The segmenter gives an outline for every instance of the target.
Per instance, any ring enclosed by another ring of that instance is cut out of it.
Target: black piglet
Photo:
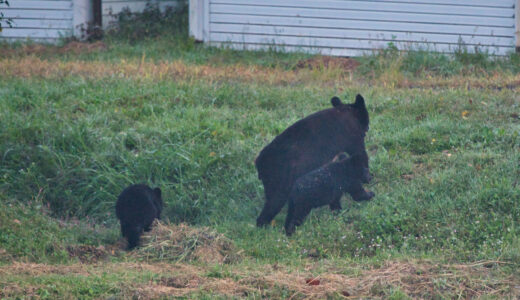
[[[160,215],[162,210],[163,204],[160,187],[153,189],[146,185],[142,184],[136,184],[125,188],[119,196],[116,205],[116,217],[120,220],[122,236],[126,238],[128,242],[128,249],[132,249],[138,245],[140,237],[143,231],[149,231],[155,218],[160,219]]]

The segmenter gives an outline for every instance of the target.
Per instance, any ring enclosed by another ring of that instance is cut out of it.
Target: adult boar
[[[255,165],[258,172],[258,176],[264,185],[265,199],[264,207],[260,215],[257,219],[257,226],[262,226],[270,223],[286,202],[294,182],[297,178],[328,163],[340,152],[346,152],[350,155],[357,154],[365,167],[368,169],[368,157],[366,152],[364,139],[369,127],[369,117],[363,97],[358,94],[354,103],[345,105],[337,96],[331,99],[332,108],[326,109],[310,115],[303,119],[296,122],[279,135],[261,151],[255,161]],[[364,190],[360,183],[352,188],[351,196],[357,201],[372,197]]]

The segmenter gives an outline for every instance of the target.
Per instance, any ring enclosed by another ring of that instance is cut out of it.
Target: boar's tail
[[[262,150],[256,158],[255,161],[255,166],[257,170],[258,174],[258,178],[261,180],[267,176],[268,176],[267,171],[267,166],[270,162],[268,161],[272,160],[272,156],[268,154],[271,151],[267,147],[263,149]]]

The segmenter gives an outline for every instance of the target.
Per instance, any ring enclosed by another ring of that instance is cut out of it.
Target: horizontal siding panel
[[[26,42],[29,38],[31,42],[34,42],[48,44],[56,44],[56,38],[37,38],[17,37],[1,37],[0,35],[0,39],[1,41],[12,42]]]
[[[26,19],[55,19],[68,20],[72,20],[72,14],[73,16],[72,10],[64,11],[66,10],[33,10],[15,9],[3,11],[6,18],[13,18],[13,19],[17,18]]]
[[[429,42],[438,43],[457,44],[461,41],[466,44],[481,45],[513,46],[513,38],[495,37],[484,37],[464,35],[426,34],[407,32],[394,32],[390,31],[384,32],[380,32],[357,30],[334,29],[291,27],[261,26],[255,25],[219,24],[211,24],[211,32],[222,33],[232,33],[242,35],[257,34],[261,35],[290,36],[317,38],[361,39],[368,40],[376,40],[402,42]]]
[[[370,21],[337,19],[304,18],[292,17],[266,16],[238,15],[228,14],[211,14],[210,19],[211,23],[219,23],[251,25],[269,25],[283,28],[287,26],[290,27],[311,27],[320,28],[353,29],[383,31],[390,31],[434,33],[457,34],[511,37],[514,35],[514,27],[496,27],[463,25],[443,25],[400,22]]]
[[[514,0],[454,0],[395,0],[354,0],[357,1],[362,1],[383,2],[387,2],[410,3],[417,3],[438,5],[442,4],[447,5],[458,5],[473,6],[496,7],[510,8],[514,7]]]
[[[330,48],[314,47],[292,46],[274,46],[271,44],[254,44],[250,43],[246,44],[233,44],[222,42],[211,42],[210,45],[240,50],[274,50],[284,52],[302,52],[316,54],[339,56],[359,56],[371,54],[378,50],[372,47],[368,48]],[[497,48],[494,53],[496,55],[505,55],[513,51],[509,48]],[[445,46],[439,45],[435,50],[442,53],[453,53],[453,50]],[[473,51],[473,49],[468,49],[469,53]]]
[[[38,1],[14,0],[13,0],[8,3],[11,4],[7,7],[2,7],[2,11],[5,11],[13,9],[29,9],[50,10],[68,10],[72,9],[72,1],[42,1],[44,0]]]
[[[13,27],[18,28],[43,28],[64,29],[72,29],[72,20],[56,20],[36,19],[13,19]]]
[[[345,10],[368,11],[397,12],[417,13],[428,14],[457,15],[480,16],[507,17],[513,17],[513,11],[509,8],[486,7],[470,6],[444,5],[433,5],[410,3],[404,3],[385,1],[381,1],[377,2],[373,1],[327,0],[318,1],[312,0],[286,0],[282,1],[272,0],[213,0],[212,3],[230,4],[247,6],[250,9],[256,9],[256,6],[260,7],[283,8],[281,7],[299,8],[310,8],[318,10],[325,9]]]
[[[9,28],[5,28],[0,34],[0,38],[6,37],[9,38],[51,38],[56,39],[62,37],[70,36],[72,30],[45,29],[31,29]]]
[[[285,36],[267,35],[256,35],[250,34],[246,35],[240,34],[216,33],[210,33],[210,41],[215,42],[241,43],[250,44],[282,45],[293,46],[331,48],[352,48],[371,49],[386,48],[389,43],[385,41],[373,40],[345,39],[329,38],[320,38],[298,37]],[[431,43],[418,42],[410,43],[412,42],[402,43],[396,42],[395,45],[401,49],[422,49],[448,51],[458,48],[457,44]],[[501,53],[508,49],[512,51],[514,47],[485,47],[481,49],[487,49],[491,53]],[[472,47],[468,47],[470,50]]]
[[[485,17],[465,16],[447,15],[425,14],[390,12],[366,11],[359,11],[328,9],[295,8],[277,7],[254,6],[219,4],[210,4],[210,14],[219,13],[245,15],[281,16],[290,17],[303,17],[333,19],[367,20],[382,21],[403,21],[420,23],[439,24],[481,25],[507,27],[514,27],[514,18]]]

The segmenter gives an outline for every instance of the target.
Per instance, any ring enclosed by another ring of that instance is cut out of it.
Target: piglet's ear
[[[161,189],[157,187],[158,188],[154,188],[154,190],[153,190],[155,194],[158,198],[161,198],[161,193],[162,195]]]
[[[342,103],[340,99],[338,97],[334,96],[331,100],[331,103],[333,107],[338,108],[341,104],[342,106]]]

